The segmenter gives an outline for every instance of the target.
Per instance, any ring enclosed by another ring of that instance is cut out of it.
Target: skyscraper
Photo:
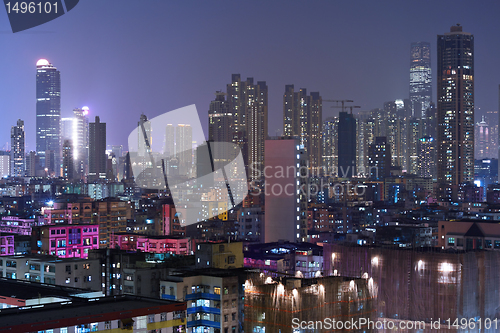
[[[81,178],[89,172],[88,168],[89,162],[89,121],[88,117],[89,109],[87,106],[82,108],[77,108],[73,110],[74,115],[73,122],[72,139],[73,149],[73,153],[75,164],[75,171],[79,174]]]
[[[88,177],[89,181],[94,181],[100,178],[106,178],[106,165],[107,161],[106,152],[106,123],[101,123],[99,116],[95,116],[95,122],[89,124],[89,173]]]
[[[476,159],[482,159],[491,158],[490,149],[490,130],[489,126],[486,122],[484,116],[482,116],[482,120],[475,125],[475,137],[474,144],[475,142]]]
[[[338,133],[338,176],[344,178],[352,177],[357,175],[356,160],[356,120],[353,114],[351,113],[341,111],[339,114]]]
[[[418,140],[418,148],[419,152],[418,159],[418,175],[421,177],[430,177],[430,178],[434,177],[435,169],[435,150],[433,141],[435,140],[431,137],[423,137]]]
[[[73,136],[74,121],[74,117],[64,117],[66,118],[61,118],[61,141],[64,142],[64,140],[71,140]]]
[[[391,163],[391,148],[387,141],[387,137],[376,137],[374,143],[370,146],[368,156],[368,164],[369,168],[368,172],[370,175],[370,179],[375,180],[382,180],[390,175]]]
[[[175,144],[176,155],[178,162],[179,174],[184,175],[189,175],[193,166],[193,161],[192,157],[193,153],[192,146],[192,127],[188,124],[178,124],[175,133],[176,137]]]
[[[21,177],[25,176],[25,170],[26,166],[25,159],[25,141],[24,120],[19,119],[16,126],[11,126],[11,176],[17,177]]]
[[[358,165],[358,173],[361,173],[365,177],[369,177],[369,155],[370,147],[374,142],[376,137],[375,133],[376,127],[376,123],[373,118],[369,118],[364,120],[361,120],[363,124],[361,128],[363,131],[362,135],[363,155],[363,159],[362,164]]]
[[[338,161],[338,151],[337,147],[338,137],[338,117],[329,117],[324,121],[323,126],[322,144],[323,150],[323,168],[324,172],[328,175],[332,175],[334,172],[336,176]]]
[[[402,168],[402,170],[408,170],[407,136],[408,130],[408,122],[411,111],[410,101],[407,99],[397,99],[397,100],[384,103],[384,115],[381,119],[385,118],[386,131],[384,135],[381,130],[376,136],[386,136],[391,147],[392,163],[393,166],[398,166]]]
[[[430,43],[426,42],[417,42],[411,44],[410,65],[410,89],[411,117],[424,118],[426,110],[430,105],[432,98],[432,81],[430,49]]]
[[[208,140],[214,142],[225,142],[229,143],[232,142],[232,130],[234,122],[233,115],[229,111],[229,105],[225,98],[225,93],[218,91],[216,93],[216,97],[214,101],[211,101],[209,109],[209,133]],[[214,149],[221,150],[213,153],[218,157],[214,162],[218,164],[215,169],[222,167],[229,162],[235,157],[236,150],[233,145],[215,145],[210,146]]]
[[[173,124],[167,124],[165,130],[164,152],[165,156],[169,156],[173,157],[175,153],[175,130]]]
[[[419,150],[419,141],[422,137],[422,120],[415,117],[408,121],[407,143],[408,141],[407,151],[408,169],[408,173],[417,175],[419,172],[419,157],[421,153],[421,150]],[[425,141],[431,144],[435,144],[431,141]]]
[[[249,106],[247,111],[246,136],[248,144],[248,151],[247,155],[248,159],[248,175],[251,180],[259,180],[263,173],[265,152],[265,144],[268,133],[268,88],[265,81],[258,81],[256,85],[249,87],[249,90],[254,92],[249,94]]]
[[[72,180],[74,177],[74,168],[73,147],[72,140],[68,139],[64,140],[63,144],[62,153],[62,177],[66,178],[68,180]]]
[[[61,107],[60,100],[61,94],[60,73],[57,69],[45,59],[40,59],[36,65],[37,69],[36,80],[36,150],[40,157],[41,166],[47,169],[49,173],[54,173],[57,177],[60,173],[61,157],[60,120]]]
[[[240,146],[244,160],[248,170],[248,178],[255,181],[260,172],[261,176],[264,165],[264,155],[265,143],[268,133],[268,88],[265,81],[259,81],[255,85],[253,78],[249,78],[245,81],[241,81],[240,74],[233,74],[231,83],[227,85],[227,102],[229,106],[229,113],[233,115],[232,138],[232,142]]]
[[[0,178],[8,177],[10,174],[10,155],[8,151],[0,151]]]
[[[323,124],[322,117],[322,99],[319,92],[312,92],[307,96],[307,90],[303,88],[296,92],[294,90],[294,85],[286,85],[283,97],[283,121],[284,125],[283,132],[284,136],[289,137],[298,136],[301,144],[305,147],[306,152],[309,157],[309,167],[317,174],[322,165],[323,148],[322,141]]]
[[[471,182],[474,180],[474,39],[473,35],[462,31],[462,25],[451,26],[450,32],[443,35],[438,35],[437,41],[438,47],[437,117],[438,123],[437,139],[438,143],[437,150],[438,155],[437,178],[440,185],[440,197],[455,201],[457,188],[459,184]]]

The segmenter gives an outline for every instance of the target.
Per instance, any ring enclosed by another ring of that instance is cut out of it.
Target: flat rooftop
[[[78,299],[71,301],[5,309],[0,309],[0,332],[16,332],[37,331],[80,324],[99,322],[108,320],[127,319],[144,315],[165,312],[177,311],[186,309],[186,303],[156,299],[124,295],[116,296],[85,299]]]
[[[73,297],[70,295],[85,293],[90,293],[95,291],[83,289],[49,284],[26,281],[6,278],[0,278],[0,296],[27,300],[28,299],[32,299],[40,297]]]

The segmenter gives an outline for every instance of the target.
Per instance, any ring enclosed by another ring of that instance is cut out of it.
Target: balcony
[[[206,320],[196,320],[194,321],[190,321],[187,323],[187,327],[189,328],[199,326],[204,326],[211,327],[215,328],[220,329],[220,323],[218,322]]]
[[[187,294],[185,297],[186,302],[188,300],[204,299],[213,300],[220,300],[221,298],[219,294],[204,293],[200,292],[199,293]]]
[[[202,312],[212,314],[219,314],[220,316],[220,309],[218,308],[208,307],[200,306],[196,306],[198,307],[187,308],[187,315],[199,312]]]

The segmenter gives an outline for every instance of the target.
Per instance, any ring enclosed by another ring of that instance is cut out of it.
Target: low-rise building
[[[214,268],[225,269],[240,268],[244,266],[243,247],[243,242],[230,242],[228,243],[200,243],[196,245],[195,257],[196,259],[196,268]]]
[[[22,235],[31,235],[32,228],[43,224],[43,219],[41,219],[41,223],[36,219],[26,219],[20,218],[16,216],[4,216],[0,221],[0,232],[12,233]]]
[[[123,295],[121,296],[94,298],[74,298],[70,301],[57,304],[42,304],[23,307],[22,311],[15,309],[5,309],[0,311],[0,327],[4,330],[11,332],[52,332],[56,333],[71,332],[96,332],[100,331],[111,332],[117,332],[129,330],[135,332],[163,332],[170,333],[185,332],[185,315],[186,307],[185,303]]]
[[[162,299],[184,301],[187,303],[187,333],[193,333],[202,332],[206,333],[227,332],[242,332],[242,313],[243,309],[242,294],[243,290],[241,286],[244,280],[241,276],[247,274],[240,270],[203,269],[170,276],[165,280],[160,282],[160,294]]]
[[[42,254],[55,255],[62,258],[87,258],[89,250],[99,248],[99,225],[95,224],[83,224],[79,225],[69,224],[59,224],[57,225],[48,225],[40,227],[40,239],[41,243],[40,250]]]
[[[244,332],[273,332],[292,333],[344,331],[353,332],[374,332],[374,328],[367,325],[368,320],[374,321],[376,313],[374,303],[375,295],[372,285],[368,279],[341,277],[329,277],[308,279],[296,278],[273,278],[264,274],[256,274],[245,282],[244,312],[245,316],[244,327]],[[357,322],[357,328],[350,326],[343,326],[347,322]],[[328,327],[327,317],[335,326]],[[342,328],[334,323],[342,323]],[[365,326],[360,326],[363,322]]]
[[[471,220],[463,220],[461,221],[440,221],[438,225],[439,239],[439,246],[443,249],[449,249],[464,250],[468,251],[473,250],[500,250],[500,224],[488,222],[482,222]]]
[[[94,290],[101,290],[101,283],[99,278],[101,274],[101,266],[99,260],[93,259],[78,259],[80,258],[63,259],[52,256],[40,255],[16,255],[14,256],[8,256],[0,258],[0,277],[36,282],[66,286]]]
[[[15,252],[14,245],[14,235],[10,234],[11,235],[1,234],[0,235],[0,256],[2,256],[13,255]]]
[[[0,283],[3,288],[0,288],[0,309],[16,307],[20,307],[52,303],[58,303],[72,300],[75,297],[92,298],[105,296],[102,292],[76,288],[65,286],[58,286],[30,281],[9,279],[7,278],[0,278]]]
[[[171,236],[153,236],[141,234],[129,233],[121,233],[117,234],[113,234],[110,239],[110,248],[118,248],[130,251],[140,251],[150,253],[167,253],[179,255],[187,255],[192,253],[190,238],[183,238]]]
[[[306,243],[275,242],[263,244],[249,244],[245,252],[244,264],[246,268],[254,268],[269,273],[282,273],[298,277],[311,278],[321,276],[323,269],[323,251],[322,247],[314,244]]]

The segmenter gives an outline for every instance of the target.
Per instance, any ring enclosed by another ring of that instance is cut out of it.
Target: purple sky
[[[66,15],[36,28],[15,34],[11,32],[5,9],[0,15],[0,37],[2,48],[0,55],[0,109],[3,117],[0,129],[0,150],[10,141],[10,128],[19,117],[25,121],[27,137],[27,150],[33,150],[35,141],[35,63],[40,58],[46,58],[61,71],[62,91],[62,116],[70,116],[74,107],[90,106],[90,117],[97,115],[107,124],[107,144],[126,144],[127,137],[137,124],[141,111],[150,118],[171,110],[191,104],[196,104],[202,123],[206,127],[208,106],[216,90],[224,89],[233,72],[267,82],[269,87],[269,134],[275,134],[282,126],[282,95],[286,83],[320,92],[326,99],[352,99],[365,110],[382,106],[385,101],[408,97],[410,43],[414,41],[430,41],[432,47],[433,71],[436,65],[436,36],[448,31],[451,25],[461,23],[466,31],[475,34],[475,103],[482,111],[498,109],[498,85],[500,81],[500,40],[498,24],[499,1],[342,1],[253,1],[246,1],[84,0]],[[324,117],[339,113],[325,104]]]

